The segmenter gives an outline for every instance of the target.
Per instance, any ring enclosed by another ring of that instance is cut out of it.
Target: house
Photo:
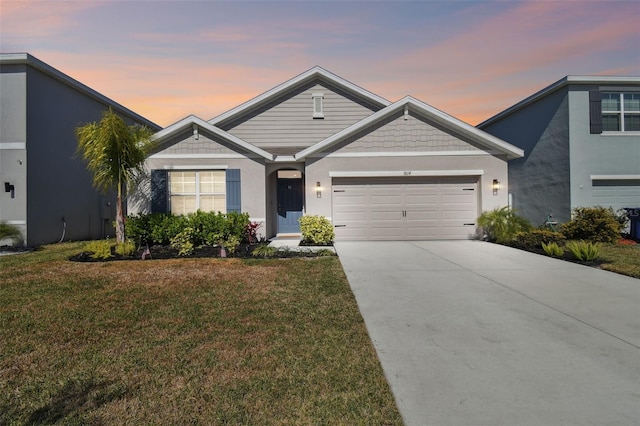
[[[299,233],[298,219],[304,214],[325,216],[333,222],[337,239],[376,240],[466,239],[476,235],[476,219],[481,212],[506,205],[508,201],[506,187],[508,183],[507,162],[523,156],[522,150],[409,96],[392,103],[320,67],[315,67],[208,121],[190,115],[156,134],[157,149],[145,162],[151,177],[148,185],[129,200],[130,212],[171,212],[182,215],[196,210],[247,211],[253,220],[263,223],[262,233],[268,237]]]
[[[615,209],[640,207],[640,77],[586,76],[567,76],[478,125],[477,127],[524,150],[525,157],[511,160],[509,164],[509,188],[514,209],[535,224],[542,224],[550,213],[559,222],[569,221],[573,208],[599,205]]]
[[[115,194],[105,195],[95,190],[92,185],[92,177],[82,160],[76,156],[75,127],[99,120],[103,111],[110,107],[129,122],[147,126],[158,131],[160,127],[25,52],[14,54],[0,54],[0,221],[15,225],[21,230],[26,244],[30,246],[67,240],[96,239],[114,235],[112,223],[115,218]]]

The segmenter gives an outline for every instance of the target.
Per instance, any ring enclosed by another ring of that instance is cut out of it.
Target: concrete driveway
[[[430,242],[337,242],[335,246],[405,423],[411,425],[640,425],[640,280],[480,241],[434,241]]]

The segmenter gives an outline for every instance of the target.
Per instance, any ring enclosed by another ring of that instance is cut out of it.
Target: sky
[[[474,126],[567,75],[640,75],[640,1],[550,0],[524,1],[170,1],[155,0],[63,1],[0,0],[0,51],[4,53],[26,52],[163,127],[192,114],[208,120],[317,65],[392,102],[410,95]]]

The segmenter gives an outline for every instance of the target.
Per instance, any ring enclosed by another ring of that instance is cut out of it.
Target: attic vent
[[[323,102],[324,94],[322,93],[314,93],[312,94],[313,104],[313,118],[316,119],[323,119],[324,117],[323,106]]]

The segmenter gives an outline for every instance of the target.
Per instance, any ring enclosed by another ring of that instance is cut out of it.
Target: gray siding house
[[[535,224],[542,224],[549,213],[560,222],[568,221],[575,207],[610,206],[615,209],[640,207],[640,77],[574,76],[567,76],[480,124],[477,127],[524,150],[525,156],[509,162],[509,188],[514,209]]]
[[[0,54],[0,221],[15,225],[21,229],[26,244],[31,246],[65,240],[95,239],[114,235],[112,223],[115,217],[115,195],[103,195],[92,187],[92,177],[85,167],[84,162],[75,156],[76,148],[75,128],[86,123],[100,120],[103,111],[110,107],[128,121],[159,130],[158,126],[28,54]]]
[[[477,235],[476,220],[480,212],[507,205],[507,162],[523,156],[522,150],[409,96],[392,103],[320,67],[314,67],[208,122],[192,115],[156,133],[157,151],[145,162],[150,174],[149,184],[129,199],[130,212],[170,212],[181,214],[201,210],[249,212],[252,220],[262,223],[261,233],[267,237],[300,233],[298,219],[304,214],[321,215],[331,219],[338,239],[371,240],[467,239]]]

